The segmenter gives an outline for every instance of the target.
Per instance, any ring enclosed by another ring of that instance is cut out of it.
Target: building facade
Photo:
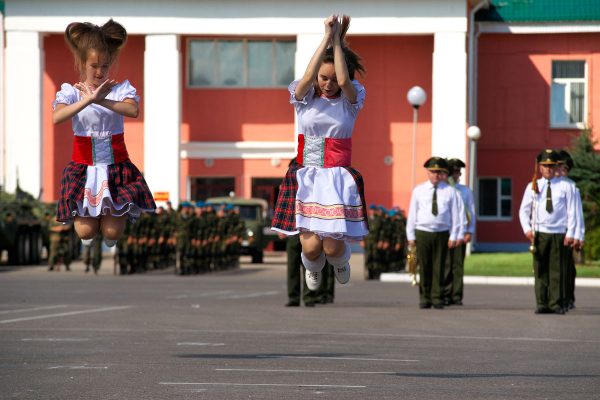
[[[517,248],[524,242],[518,229],[518,202],[532,171],[533,156],[543,147],[564,147],[582,127],[592,127],[595,137],[599,136],[592,119],[600,114],[600,106],[592,101],[599,84],[593,65],[599,54],[599,18],[588,21],[531,21],[485,0],[375,0],[371,2],[337,1],[316,4],[310,1],[176,0],[167,3],[156,0],[139,1],[7,0],[3,4],[3,96],[0,117],[0,184],[11,192],[16,185],[49,201],[57,199],[62,169],[70,159],[72,136],[70,124],[52,125],[50,105],[62,82],[77,82],[78,76],[63,37],[64,28],[72,21],[88,21],[101,24],[112,18],[126,26],[130,37],[113,72],[118,80],[129,79],[141,95],[141,113],[137,119],[126,119],[125,128],[129,155],[144,173],[150,187],[159,199],[196,200],[233,191],[239,195],[262,197],[273,203],[290,158],[295,157],[296,141],[294,115],[287,89],[290,80],[301,76],[323,34],[323,19],[333,12],[352,15],[348,42],[362,57],[368,73],[359,79],[367,88],[367,101],[357,120],[353,142],[353,165],[364,174],[368,203],[407,208],[412,187],[411,170],[416,164],[417,182],[426,179],[422,163],[432,155],[461,158],[475,166],[479,199],[478,243],[482,249]],[[421,86],[429,98],[419,110],[417,126],[405,95],[412,86]],[[480,142],[469,145],[465,128],[478,124],[483,132]],[[411,159],[414,145],[417,159]]]

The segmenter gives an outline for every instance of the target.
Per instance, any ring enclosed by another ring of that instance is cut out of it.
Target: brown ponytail
[[[124,27],[111,19],[101,27],[88,22],[74,22],[69,24],[65,31],[65,40],[75,59],[76,66],[82,76],[84,75],[84,66],[88,56],[88,52],[91,50],[107,54],[111,66],[117,59],[120,51],[127,41],[127,33]]]

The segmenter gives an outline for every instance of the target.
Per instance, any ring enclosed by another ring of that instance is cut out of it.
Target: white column
[[[297,34],[295,62],[295,79],[299,79],[303,76],[310,61],[316,50],[323,38],[324,33],[302,33],[304,34]],[[295,151],[297,151],[297,117],[294,112],[295,124]]]
[[[143,101],[144,113],[144,175],[152,192],[168,192],[170,199],[175,207],[179,201],[180,189],[180,137],[181,115],[181,84],[180,41],[178,35],[147,35],[145,42],[144,67],[144,97]]]
[[[4,43],[4,15],[0,6],[0,79],[0,186],[5,188],[6,170],[6,156],[5,145],[4,112],[5,105],[6,103],[4,95],[4,53],[3,49],[5,48]]]
[[[6,158],[6,190],[13,193],[16,187],[18,174],[20,188],[37,197],[42,186],[42,96],[43,46],[42,36],[39,32],[7,31],[6,36],[5,65],[5,145],[4,154]]]
[[[434,34],[433,74],[432,83],[432,156],[459,158],[466,163],[466,130],[467,112],[466,108],[467,80],[466,34],[462,32],[444,32]]]

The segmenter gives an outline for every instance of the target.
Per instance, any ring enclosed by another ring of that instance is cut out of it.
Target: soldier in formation
[[[371,205],[368,212],[369,216],[369,234],[364,238],[365,262],[365,279],[378,279],[381,273],[386,272],[399,271],[403,269],[406,257],[406,237],[405,218],[402,211],[398,208],[387,210],[382,206]]]
[[[87,274],[90,270],[90,266],[94,273],[97,274],[102,262],[102,235],[98,234],[91,243],[87,244],[82,244],[83,248],[82,256],[85,267],[85,271]]]
[[[454,248],[449,248],[446,263],[444,289],[444,305],[455,305],[462,306],[463,294],[464,263],[466,252],[466,246],[471,240],[475,230],[475,213],[473,192],[466,186],[459,183],[462,168],[466,166],[462,160],[456,158],[452,158],[448,160],[449,176],[447,182],[457,190],[464,205],[465,216],[464,240],[460,241]]]
[[[444,158],[432,157],[423,165],[427,170],[427,181],[415,187],[412,194],[407,222],[407,238],[411,246],[416,246],[417,257],[419,264],[419,287],[420,299],[419,308],[424,309],[434,308],[439,309],[444,309],[444,286],[446,258],[449,249],[454,248],[463,241],[466,222],[463,202],[457,190],[449,185],[445,181],[448,170],[448,163]]]
[[[176,266],[176,273],[183,275],[190,275],[231,268],[238,266],[242,237],[245,230],[245,226],[237,208],[230,205],[209,205],[202,202],[183,202],[177,212],[168,204],[166,209],[159,207],[155,214],[143,214],[135,224],[129,224],[117,246],[115,261],[119,266],[121,274],[137,273],[166,268],[172,266]]]
[[[60,265],[64,264],[67,271],[70,271],[70,266],[73,257],[72,250],[72,233],[74,228],[72,223],[66,223],[64,224],[52,219],[49,224],[49,245],[48,270],[51,271],[55,270],[60,271]]]
[[[559,167],[560,155],[552,149],[546,149],[537,156],[533,180],[528,185],[524,193],[519,212],[519,216],[524,234],[531,242],[531,250],[533,254],[533,260],[535,284],[536,314],[564,314],[569,307],[570,296],[567,292],[566,287],[573,273],[569,271],[571,266],[567,259],[572,256],[568,250],[576,243],[581,241],[581,229],[579,225],[577,191],[574,183],[556,173]],[[541,179],[537,178],[539,169]]]
[[[301,278],[305,275],[305,269],[301,262],[301,243],[298,235],[287,236],[286,243],[287,267],[287,279],[288,301],[285,305],[287,307],[296,307],[300,305],[302,299],[306,307],[313,307],[317,304],[326,304],[334,302],[335,280],[332,266],[327,262],[323,270],[323,277],[320,287],[316,290],[310,290],[307,285],[306,280]],[[282,240],[286,235],[280,234]]]

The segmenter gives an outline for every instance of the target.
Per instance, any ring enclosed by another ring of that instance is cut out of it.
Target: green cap
[[[465,168],[466,167],[465,163],[461,160],[457,158],[452,158],[447,160],[450,172],[456,172],[460,171],[461,168]]]
[[[538,155],[536,159],[538,164],[547,165],[553,165],[557,164],[560,158],[558,153],[555,151],[551,149],[546,149],[541,152]]]
[[[571,156],[567,151],[563,150],[562,150],[557,151],[557,152],[559,156],[558,164],[565,164],[570,171],[573,168],[574,164],[573,160]]]
[[[439,170],[447,172],[449,171],[448,163],[444,158],[438,157],[432,157],[426,161],[424,165],[426,169],[434,171],[435,170]]]

